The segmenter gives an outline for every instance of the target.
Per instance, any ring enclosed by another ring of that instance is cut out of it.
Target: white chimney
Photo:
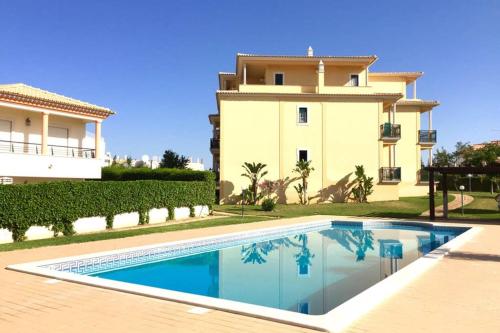
[[[318,65],[318,72],[320,73],[324,73],[324,64],[322,60],[321,59]]]
[[[314,53],[313,49],[310,45],[307,51],[307,56],[311,57],[315,54]]]

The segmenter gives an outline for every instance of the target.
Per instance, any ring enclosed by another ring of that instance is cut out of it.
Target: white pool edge
[[[481,231],[482,227],[472,227],[460,235],[424,256],[416,260],[395,273],[360,293],[324,315],[309,315],[257,305],[169,290],[72,273],[53,270],[39,266],[52,264],[64,261],[78,260],[102,256],[118,254],[129,251],[148,249],[169,245],[182,245],[207,240],[215,240],[232,236],[248,235],[249,231],[229,233],[214,236],[194,238],[183,240],[88,254],[12,265],[8,266],[7,269],[93,286],[194,305],[246,315],[329,332],[340,332],[356,320],[384,301],[392,296],[439,262],[447,253],[463,245]],[[324,223],[330,223],[336,219],[332,218],[283,226],[271,227],[252,230],[250,232],[268,232]],[[425,225],[444,226],[438,223],[403,221]],[[368,221],[360,219],[343,218],[341,221],[364,222]],[[401,222],[401,220],[386,220],[377,222],[385,223]],[[371,224],[378,221],[369,220]]]

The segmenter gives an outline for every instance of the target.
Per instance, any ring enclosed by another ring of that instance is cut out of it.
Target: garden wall
[[[109,229],[124,228],[147,223],[160,223],[169,220],[177,220],[193,216],[208,216],[209,207],[214,203],[215,184],[213,178],[208,177],[205,181],[162,181],[158,180],[114,181],[62,182],[0,186],[0,243],[10,241],[21,241],[25,239],[40,239],[62,234],[66,235],[99,231]]]

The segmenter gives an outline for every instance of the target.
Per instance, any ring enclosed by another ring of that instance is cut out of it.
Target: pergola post
[[[429,168],[429,212],[430,220],[435,220],[435,194],[434,187],[435,189],[434,182],[434,170],[431,168]]]
[[[442,174],[442,181],[443,201],[443,218],[446,219],[448,218],[448,198],[447,179],[447,174],[446,172]]]

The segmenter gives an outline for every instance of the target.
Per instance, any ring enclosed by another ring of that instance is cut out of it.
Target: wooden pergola
[[[500,165],[496,166],[474,167],[426,167],[425,170],[429,171],[429,207],[430,215],[429,213],[430,220],[435,220],[435,173],[437,172],[442,174],[442,178],[443,204],[443,216],[446,220],[448,217],[448,193],[447,174],[461,174],[459,175],[475,174],[500,175]]]

